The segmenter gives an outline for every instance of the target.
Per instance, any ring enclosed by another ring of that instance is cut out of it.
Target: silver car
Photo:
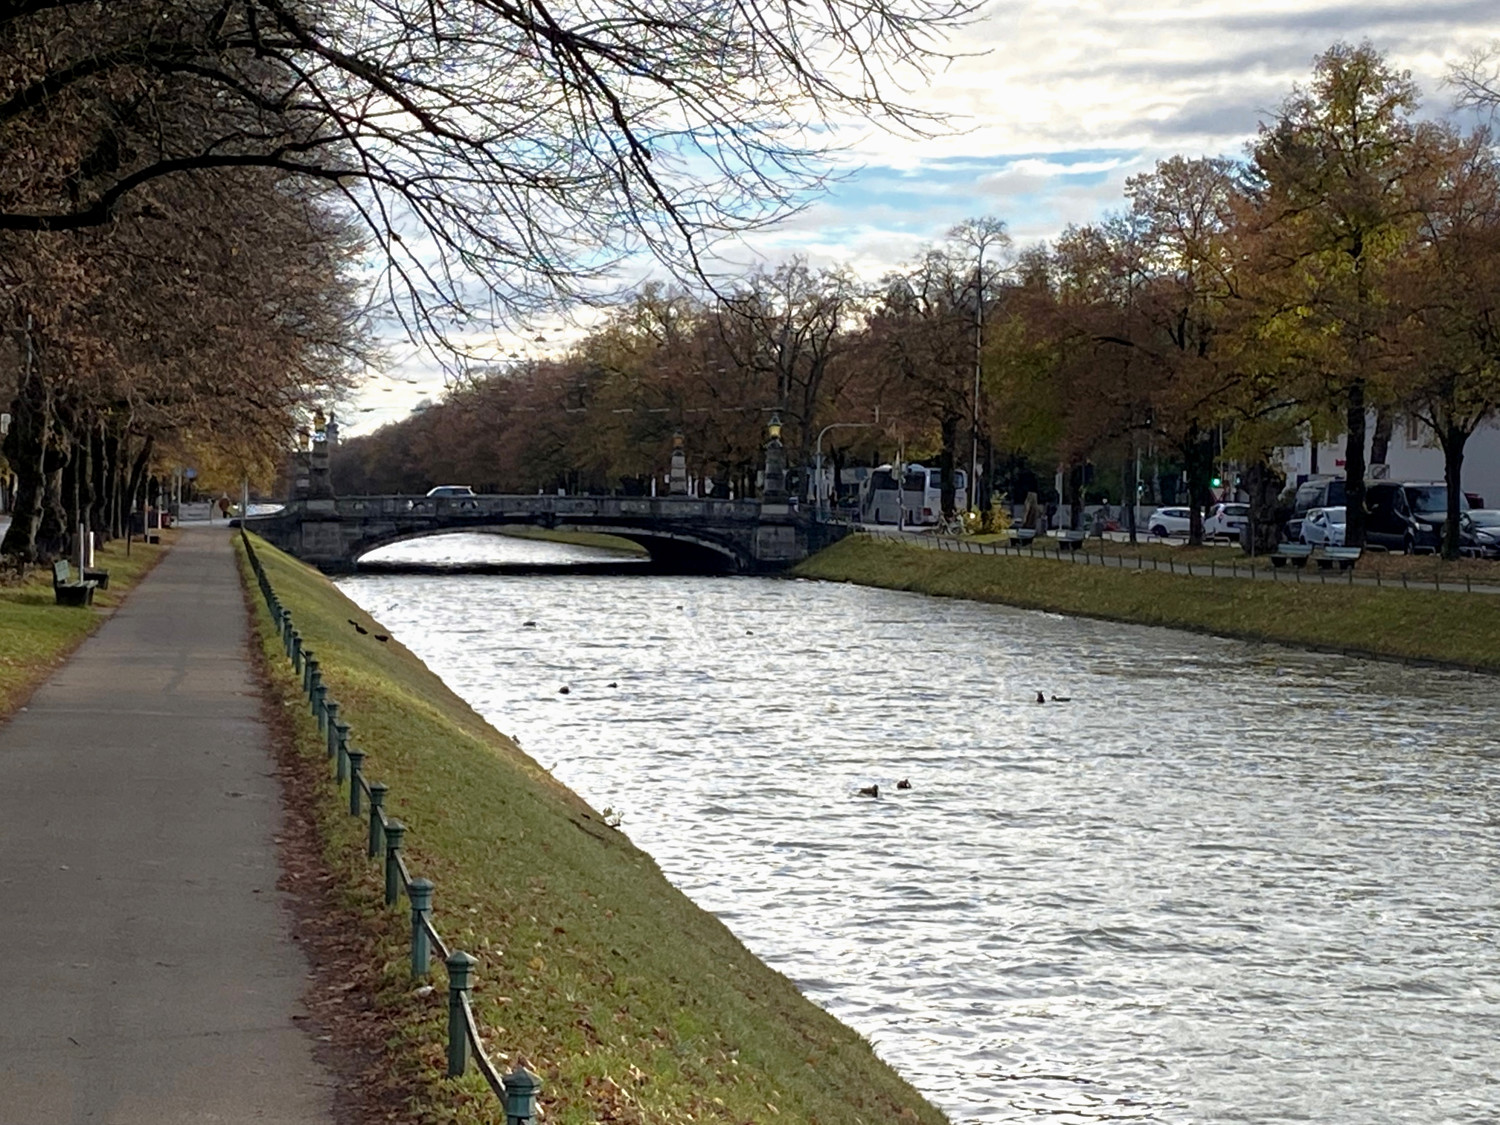
[[[1308,511],[1303,520],[1300,531],[1300,541],[1305,544],[1316,546],[1341,546],[1345,545],[1346,525],[1346,507],[1315,508]]]

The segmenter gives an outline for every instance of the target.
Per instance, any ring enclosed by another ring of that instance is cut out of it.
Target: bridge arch
[[[485,521],[459,525],[447,524],[383,532],[356,539],[348,544],[348,562],[356,568],[360,559],[379,549],[398,543],[455,534],[522,526],[542,527],[555,530],[610,534],[635,544],[647,551],[648,559],[642,568],[659,573],[735,573],[748,569],[747,562],[733,544],[709,534],[651,529],[621,524],[597,522],[506,519],[490,519]]]

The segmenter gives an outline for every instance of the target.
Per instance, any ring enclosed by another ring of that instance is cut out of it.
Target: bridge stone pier
[[[608,497],[529,495],[484,495],[464,497],[393,496],[293,498],[278,513],[246,519],[245,526],[282,550],[331,574],[355,571],[359,557],[390,543],[451,532],[522,525],[613,534],[646,548],[652,569],[677,573],[769,573],[786,569],[846,533],[844,527],[815,522],[777,497],[763,501],[703,499],[677,495],[658,497]]]

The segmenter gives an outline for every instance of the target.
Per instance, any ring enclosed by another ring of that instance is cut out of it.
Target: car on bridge
[[[432,488],[426,494],[427,498],[446,497],[470,497],[476,495],[470,485],[449,485],[440,485]]]

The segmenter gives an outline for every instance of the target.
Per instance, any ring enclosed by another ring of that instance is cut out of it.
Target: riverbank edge
[[[125,554],[125,540],[115,540],[96,551],[96,566],[110,571],[110,589],[96,591],[93,607],[58,607],[51,586],[51,567],[38,567],[22,582],[0,589],[0,603],[7,603],[8,612],[0,613],[0,723],[27,705],[31,697],[115,611],[169,550],[178,533],[164,530],[161,544],[132,543],[129,558]]]
[[[1500,674],[1500,596],[1356,586],[1262,582],[1077,565],[1049,559],[942,552],[864,535],[849,536],[792,568],[791,577],[845,583],[971,600],[1112,622],[1167,628],[1233,640],[1272,644],[1349,657],[1491,675]],[[1339,631],[1354,631],[1364,643],[1334,638]]]
[[[350,742],[366,754],[365,776],[390,786],[386,809],[408,825],[404,851],[412,871],[436,883],[434,922],[452,945],[480,956],[473,1003],[498,1066],[522,1062],[544,1079],[543,1098],[549,1120],[570,1125],[596,1121],[764,1121],[781,1116],[833,1125],[888,1121],[943,1123],[946,1118],[877,1057],[864,1039],[803,997],[789,980],[757,959],[715,918],[670,885],[654,862],[457,696],[429,668],[397,642],[322,575],[257,540],[255,549],[352,729]],[[344,1004],[364,1010],[360,1023],[331,1019],[322,978],[309,1001],[341,1048],[368,1061],[360,1068],[423,1121],[475,1123],[492,1119],[495,1106],[475,1073],[454,1081],[442,1078],[446,1002],[440,968],[425,994],[407,975],[405,910],[383,908],[377,866],[364,858],[362,823],[339,812],[348,802],[331,780],[316,731],[263,604],[252,598],[272,708],[287,716],[298,759],[321,776],[317,831],[343,923],[329,927],[369,970],[339,985]],[[375,1035],[353,1033],[372,1022],[383,1030]]]

